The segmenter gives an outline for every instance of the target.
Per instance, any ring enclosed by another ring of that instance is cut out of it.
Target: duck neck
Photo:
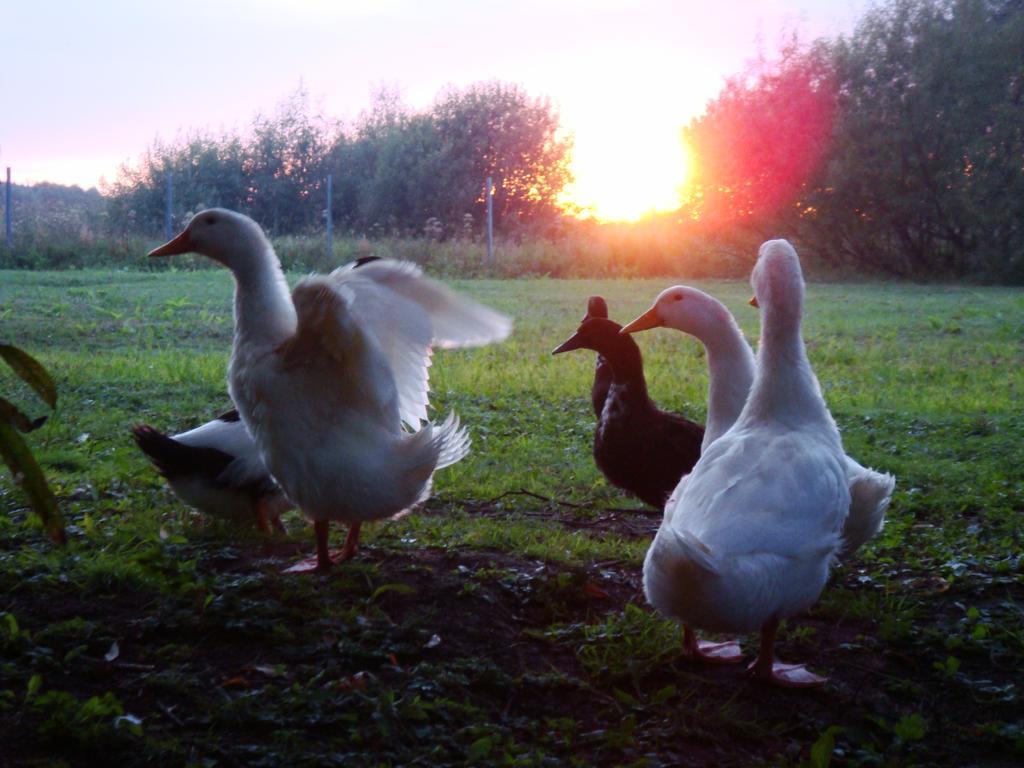
[[[726,311],[724,316],[714,327],[714,332],[702,339],[707,355],[709,379],[708,384],[708,406],[704,439],[702,449],[706,447],[730,428],[743,410],[755,376],[755,360],[753,352],[731,314]]]
[[[617,394],[631,399],[647,401],[648,397],[648,392],[643,370],[642,357],[638,346],[628,337],[623,337],[614,349],[607,350],[603,354],[612,371],[612,383]]]
[[[769,419],[793,425],[819,421],[831,421],[816,378],[810,366],[802,336],[800,315],[765,307],[757,361],[757,369],[747,408],[751,417],[761,420]]]
[[[242,341],[249,345],[276,346],[293,335],[297,325],[297,316],[286,281],[277,258],[269,244],[263,243],[264,258],[255,259],[245,269],[234,272],[236,284],[234,301],[235,331],[236,342]]]
[[[611,365],[602,355],[598,354],[595,365],[595,376],[591,394],[592,400],[592,404],[596,417],[600,418],[612,381],[613,373]]]

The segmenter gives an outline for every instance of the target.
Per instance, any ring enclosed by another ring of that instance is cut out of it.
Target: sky
[[[681,0],[476,0],[182,0],[160,3],[117,0],[0,0],[0,27],[4,32],[0,88],[0,167],[10,166],[16,183],[50,181],[87,187],[115,179],[120,164],[134,162],[157,137],[170,141],[193,130],[244,130],[257,112],[269,113],[301,84],[327,116],[352,121],[369,105],[372,92],[382,87],[397,88],[408,108],[427,108],[442,88],[495,79],[520,84],[532,96],[547,96],[559,109],[563,128],[575,138],[573,199],[611,218],[635,218],[641,211],[671,207],[685,179],[686,157],[679,140],[680,128],[701,112],[726,79],[761,51],[772,54],[787,29],[807,40],[851,32],[869,0],[738,0],[716,3]]]

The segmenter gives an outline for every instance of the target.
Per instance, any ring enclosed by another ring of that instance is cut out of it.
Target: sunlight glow
[[[680,207],[690,168],[688,153],[683,144],[678,126],[667,125],[653,126],[603,124],[594,129],[591,125],[577,129],[573,161],[573,169],[576,180],[561,197],[564,204],[580,206],[582,217],[608,221],[636,221],[652,214],[670,212]]]

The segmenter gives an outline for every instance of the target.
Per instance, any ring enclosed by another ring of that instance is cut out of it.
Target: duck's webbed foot
[[[691,661],[712,664],[729,664],[742,662],[743,657],[739,643],[734,640],[715,642],[699,640],[694,630],[688,626],[684,624],[683,655]]]
[[[761,646],[759,656],[748,668],[748,673],[756,680],[782,687],[805,688],[823,686],[828,679],[812,673],[802,664],[785,664],[774,658],[774,644],[778,621],[772,621],[765,624],[762,629]]]
[[[760,657],[748,667],[748,671],[756,680],[781,687],[805,688],[814,687],[819,687],[827,683],[827,678],[820,676],[808,670],[804,664],[787,664],[774,659],[763,663]]]
[[[314,521],[314,530],[316,538],[317,555],[313,558],[307,558],[283,570],[284,573],[295,574],[325,572],[333,566],[335,561],[328,549],[328,521]],[[351,538],[351,529],[349,535]],[[340,559],[349,559],[344,557]]]

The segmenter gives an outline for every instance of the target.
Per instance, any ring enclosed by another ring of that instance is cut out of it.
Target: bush
[[[629,225],[598,225],[588,221],[569,225],[556,237],[496,238],[494,264],[486,265],[486,244],[478,237],[461,236],[444,239],[390,235],[368,238],[349,233],[334,238],[332,258],[327,256],[324,235],[272,237],[273,245],[286,271],[324,272],[363,256],[371,255],[413,261],[436,275],[447,277],[490,277],[509,278],[547,275],[553,277],[638,277],[668,275],[695,278],[722,277],[745,277],[754,261],[759,241],[753,235],[725,241],[688,233],[669,220]],[[215,268],[213,262],[198,256],[177,257],[172,260],[145,258],[148,251],[161,243],[160,239],[126,235],[101,237],[89,234],[78,237],[61,234],[48,235],[41,229],[17,234],[11,249],[0,247],[0,269],[59,270],[110,267],[152,271]]]

